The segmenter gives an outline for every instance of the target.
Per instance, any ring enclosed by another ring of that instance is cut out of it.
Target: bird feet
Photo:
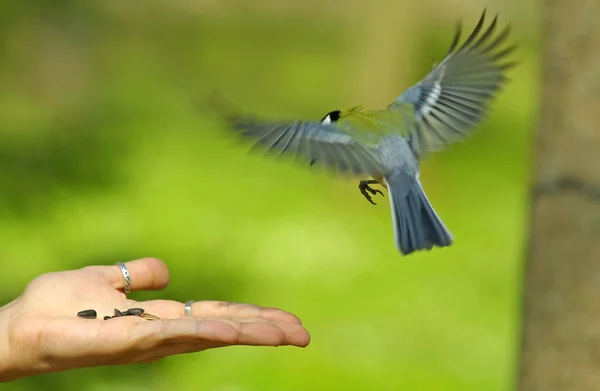
[[[361,180],[358,186],[361,193],[371,204],[375,205],[377,204],[373,201],[371,195],[376,195],[378,193],[382,195],[383,197],[383,193],[379,190],[374,189],[369,186],[369,185],[379,183],[375,180],[363,180],[362,182]],[[370,195],[368,193],[368,192],[372,194]]]

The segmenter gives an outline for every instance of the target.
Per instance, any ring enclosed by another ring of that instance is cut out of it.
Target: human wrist
[[[10,343],[11,338],[10,336],[11,324],[16,304],[16,300],[1,307],[0,308],[0,382],[6,382],[14,380],[24,376],[20,372],[14,365],[16,361],[12,354]]]

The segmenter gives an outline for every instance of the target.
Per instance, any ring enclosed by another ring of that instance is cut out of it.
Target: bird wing
[[[253,117],[246,116],[230,110],[223,117],[227,123],[229,129],[237,133],[243,139],[253,141],[254,145],[252,149],[261,148],[267,152],[275,153],[279,156],[285,155],[294,156],[295,160],[303,160],[311,165],[319,163],[334,170],[339,174],[381,176],[384,170],[377,157],[375,151],[366,144],[358,141],[348,133],[332,124],[324,124],[320,122],[307,120],[287,121],[276,121],[258,120]]]
[[[407,128],[409,141],[414,152],[419,156],[426,151],[434,151],[442,149],[448,144],[465,138],[469,133],[484,117],[491,101],[507,80],[506,71],[515,66],[517,62],[505,62],[506,56],[516,49],[515,45],[501,49],[510,31],[509,24],[494,38],[498,15],[496,15],[489,27],[481,35],[486,13],[485,9],[478,23],[462,46],[458,47],[461,34],[461,24],[458,23],[454,39],[445,57],[425,78],[398,97],[387,109],[392,111],[407,107],[407,103],[414,109],[413,123]]]

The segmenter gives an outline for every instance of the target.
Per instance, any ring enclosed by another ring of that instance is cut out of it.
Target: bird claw
[[[384,195],[380,190],[374,189],[369,186],[369,184],[373,183],[377,183],[373,181],[361,181],[358,186],[361,193],[371,204],[376,205],[376,204],[372,199],[371,194],[370,196],[367,192],[371,193],[373,195],[379,194]]]

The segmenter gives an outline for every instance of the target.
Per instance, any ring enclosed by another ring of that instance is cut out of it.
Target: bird
[[[240,140],[252,141],[253,147],[281,156],[290,156],[308,166],[322,165],[339,175],[367,178],[359,181],[358,188],[369,203],[375,204],[371,196],[384,193],[370,186],[378,184],[388,189],[395,245],[403,256],[416,252],[451,246],[455,239],[433,207],[425,192],[420,180],[420,162],[430,153],[442,150],[451,144],[465,141],[487,116],[491,103],[508,82],[507,71],[519,64],[508,57],[518,46],[505,44],[512,28],[508,23],[497,35],[498,13],[493,19],[490,25],[484,30],[486,14],[485,8],[477,24],[464,42],[459,46],[463,23],[457,22],[454,37],[443,59],[434,65],[426,76],[399,95],[383,109],[369,109],[363,106],[355,106],[347,109],[330,111],[320,119],[274,120],[261,119],[231,108],[224,110],[213,103],[213,108],[219,110],[230,131],[238,135]]]

